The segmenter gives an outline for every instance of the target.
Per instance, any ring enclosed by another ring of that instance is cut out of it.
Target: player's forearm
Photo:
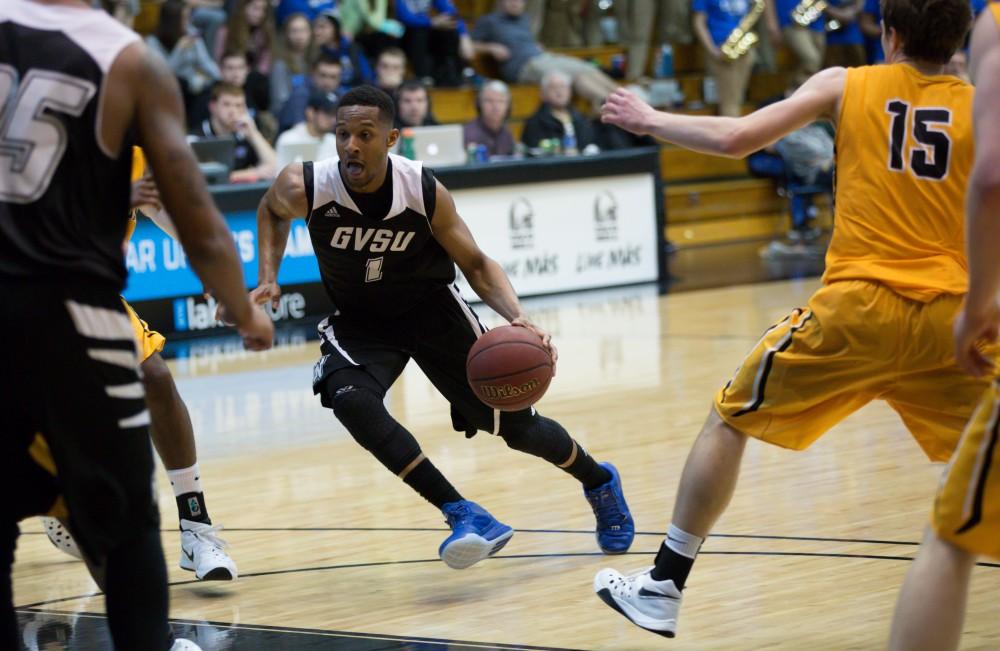
[[[264,196],[258,210],[258,286],[267,283],[277,282],[277,278],[290,230],[290,221],[285,219],[274,213],[268,203],[268,195]]]
[[[490,258],[485,258],[483,262],[477,269],[463,270],[467,280],[474,291],[493,310],[509,321],[525,316],[524,311],[510,282],[500,265]]]
[[[761,148],[766,142],[754,147],[752,139],[747,138],[741,122],[743,118],[679,115],[661,112],[654,113],[643,130],[658,138],[685,148],[714,155],[737,158],[743,157]]]
[[[1000,203],[1000,171],[995,168],[987,170],[979,166],[970,180],[967,192],[967,242],[970,282],[966,308],[973,313],[984,312],[997,301],[1000,294]]]

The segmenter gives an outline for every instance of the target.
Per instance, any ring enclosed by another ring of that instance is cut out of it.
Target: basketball
[[[553,362],[540,337],[527,328],[518,326],[502,326],[491,330],[477,340],[470,350],[467,358],[466,367],[468,382],[479,399],[491,407],[504,411],[518,411],[535,404],[546,392],[553,374]]]

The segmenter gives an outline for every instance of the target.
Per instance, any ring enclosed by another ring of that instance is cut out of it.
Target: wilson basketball
[[[528,328],[517,326],[502,326],[491,330],[477,340],[470,350],[467,359],[466,367],[468,382],[480,400],[492,407],[504,411],[517,411],[531,406],[543,396],[549,385],[553,372],[553,362],[541,339]]]

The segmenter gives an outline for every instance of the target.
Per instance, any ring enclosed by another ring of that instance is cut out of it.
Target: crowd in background
[[[451,0],[120,0],[120,12],[157,12],[145,40],[168,61],[182,88],[191,133],[197,136],[233,137],[236,142],[233,182],[271,177],[286,161],[279,154],[283,145],[315,143],[325,155],[336,155],[331,133],[337,97],[351,87],[370,82],[391,94],[397,102],[397,127],[437,125],[431,106],[431,87],[478,86],[476,119],[463,127],[467,142],[486,145],[489,156],[509,156],[553,140],[579,153],[635,145],[636,140],[623,132],[607,129],[573,104],[574,95],[593,110],[622,82],[642,82],[652,70],[664,74],[658,54],[670,44],[695,42],[701,45],[721,115],[739,115],[743,109],[753,67],[773,69],[775,48],[786,45],[796,58],[787,93],[824,65],[859,65],[880,60],[878,0],[829,0],[811,23],[802,24],[802,13],[814,0],[616,0],[497,0],[495,10],[467,25]],[[525,122],[519,145],[507,127],[512,98],[509,84],[539,85],[541,102],[534,114]],[[603,70],[588,61],[550,51],[547,47],[594,45],[619,42],[627,54],[613,69]],[[753,26],[760,42],[740,57],[726,54],[725,42],[747,22],[748,14],[762,14]],[[492,80],[475,73],[476,58],[494,69]],[[986,0],[972,0],[977,13]]]

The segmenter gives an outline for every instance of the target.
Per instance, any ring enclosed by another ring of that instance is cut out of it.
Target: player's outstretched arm
[[[252,349],[267,349],[273,344],[273,324],[267,315],[254,308],[247,298],[242,269],[230,231],[210,196],[194,156],[185,139],[183,106],[177,82],[163,59],[143,47],[132,49],[127,58],[123,52],[120,71],[129,89],[143,89],[134,93],[133,122],[141,145],[155,175],[164,207],[172,217],[180,240],[198,275],[225,309],[243,336],[245,345]]]
[[[303,167],[301,163],[293,163],[284,168],[260,201],[257,215],[258,237],[258,286],[251,293],[251,300],[260,305],[270,300],[276,308],[280,293],[280,287],[276,281],[289,233],[291,221],[298,217],[305,217],[308,210],[308,204],[303,175]]]
[[[970,278],[969,291],[964,308],[955,324],[956,353],[959,364],[975,375],[982,376],[995,371],[992,361],[981,353],[978,344],[995,341],[1000,333],[1000,259],[997,253],[1000,249],[1000,34],[990,12],[985,12],[976,27],[972,41],[972,61],[977,83],[973,114],[976,143],[976,158],[967,190],[967,247]]]
[[[742,158],[775,142],[784,136],[819,119],[836,120],[846,77],[845,68],[828,68],[814,75],[790,97],[740,118],[681,115],[657,111],[631,92],[621,88],[612,93],[602,108],[601,122],[612,124],[639,135],[650,135],[691,150],[727,157]]]
[[[545,331],[533,324],[527,316],[506,274],[498,263],[483,252],[475,241],[467,225],[458,214],[452,197],[442,184],[437,182],[436,208],[431,222],[434,236],[458,266],[474,291],[489,306],[512,324],[527,327],[540,336],[552,355],[554,362],[558,357],[556,349],[551,343],[551,336]]]

